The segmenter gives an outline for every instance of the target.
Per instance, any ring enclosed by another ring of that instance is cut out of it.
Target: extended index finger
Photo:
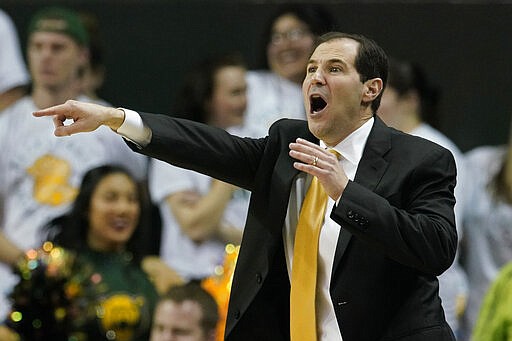
[[[59,115],[63,115],[67,117],[66,114],[69,110],[67,107],[66,103],[54,106],[44,109],[39,110],[32,113],[34,117],[52,116]]]

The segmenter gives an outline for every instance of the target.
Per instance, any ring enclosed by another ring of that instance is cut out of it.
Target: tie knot
[[[332,154],[339,160],[341,159],[341,154],[337,151],[334,149],[328,149],[328,153],[329,152]]]

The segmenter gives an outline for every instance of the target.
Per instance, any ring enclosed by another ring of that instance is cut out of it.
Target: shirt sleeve
[[[27,85],[29,82],[29,77],[20,48],[18,36],[16,28],[11,18],[4,12],[0,8],[0,40],[2,47],[0,50],[0,93],[21,85]]]
[[[124,111],[125,115],[125,119],[121,126],[117,129],[117,133],[134,143],[140,147],[144,147],[150,143],[152,135],[151,129],[145,125],[142,119],[138,113],[132,110],[123,108],[118,108]]]

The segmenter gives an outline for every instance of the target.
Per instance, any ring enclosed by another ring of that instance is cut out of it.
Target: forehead
[[[107,175],[102,179],[98,183],[96,188],[98,192],[104,190],[109,190],[113,189],[127,191],[131,191],[135,189],[135,182],[127,175],[123,173],[114,173]]]
[[[171,300],[164,300],[158,304],[157,308],[157,312],[156,316],[165,320],[166,320],[169,325],[174,324],[180,324],[185,321],[189,324],[195,324],[199,325],[202,318],[202,311],[200,305],[196,302],[191,300],[187,300],[180,302],[175,302]]]
[[[78,45],[73,39],[66,34],[56,32],[42,31],[37,31],[32,33],[29,38],[29,42],[33,43],[35,42],[42,43],[46,42],[51,43],[57,43],[69,45]]]
[[[230,66],[225,66],[221,67],[215,71],[214,76],[216,78],[237,78],[241,77],[245,79],[245,74],[246,70],[245,68],[241,66],[229,65]]]
[[[298,18],[298,17],[291,13],[287,13],[277,18],[273,25],[272,30],[275,32],[281,32],[297,28],[305,28],[308,26],[303,22]]]
[[[334,39],[327,42],[320,44],[313,52],[311,56],[310,60],[317,62],[319,62],[336,59],[341,60],[347,63],[354,64],[356,56],[358,52],[359,43],[357,41],[347,38],[342,38],[338,39]]]

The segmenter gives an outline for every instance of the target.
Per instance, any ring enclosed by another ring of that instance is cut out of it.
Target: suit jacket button
[[[354,212],[351,210],[350,209],[347,213],[347,217],[350,219],[352,219],[354,216]]]
[[[234,313],[234,316],[236,320],[237,318],[237,321],[240,317],[240,311],[237,309]]]
[[[349,303],[346,301],[338,301],[337,303],[338,307],[342,308],[343,307]]]
[[[261,284],[262,282],[262,277],[260,273],[256,273],[256,280],[258,284]]]

